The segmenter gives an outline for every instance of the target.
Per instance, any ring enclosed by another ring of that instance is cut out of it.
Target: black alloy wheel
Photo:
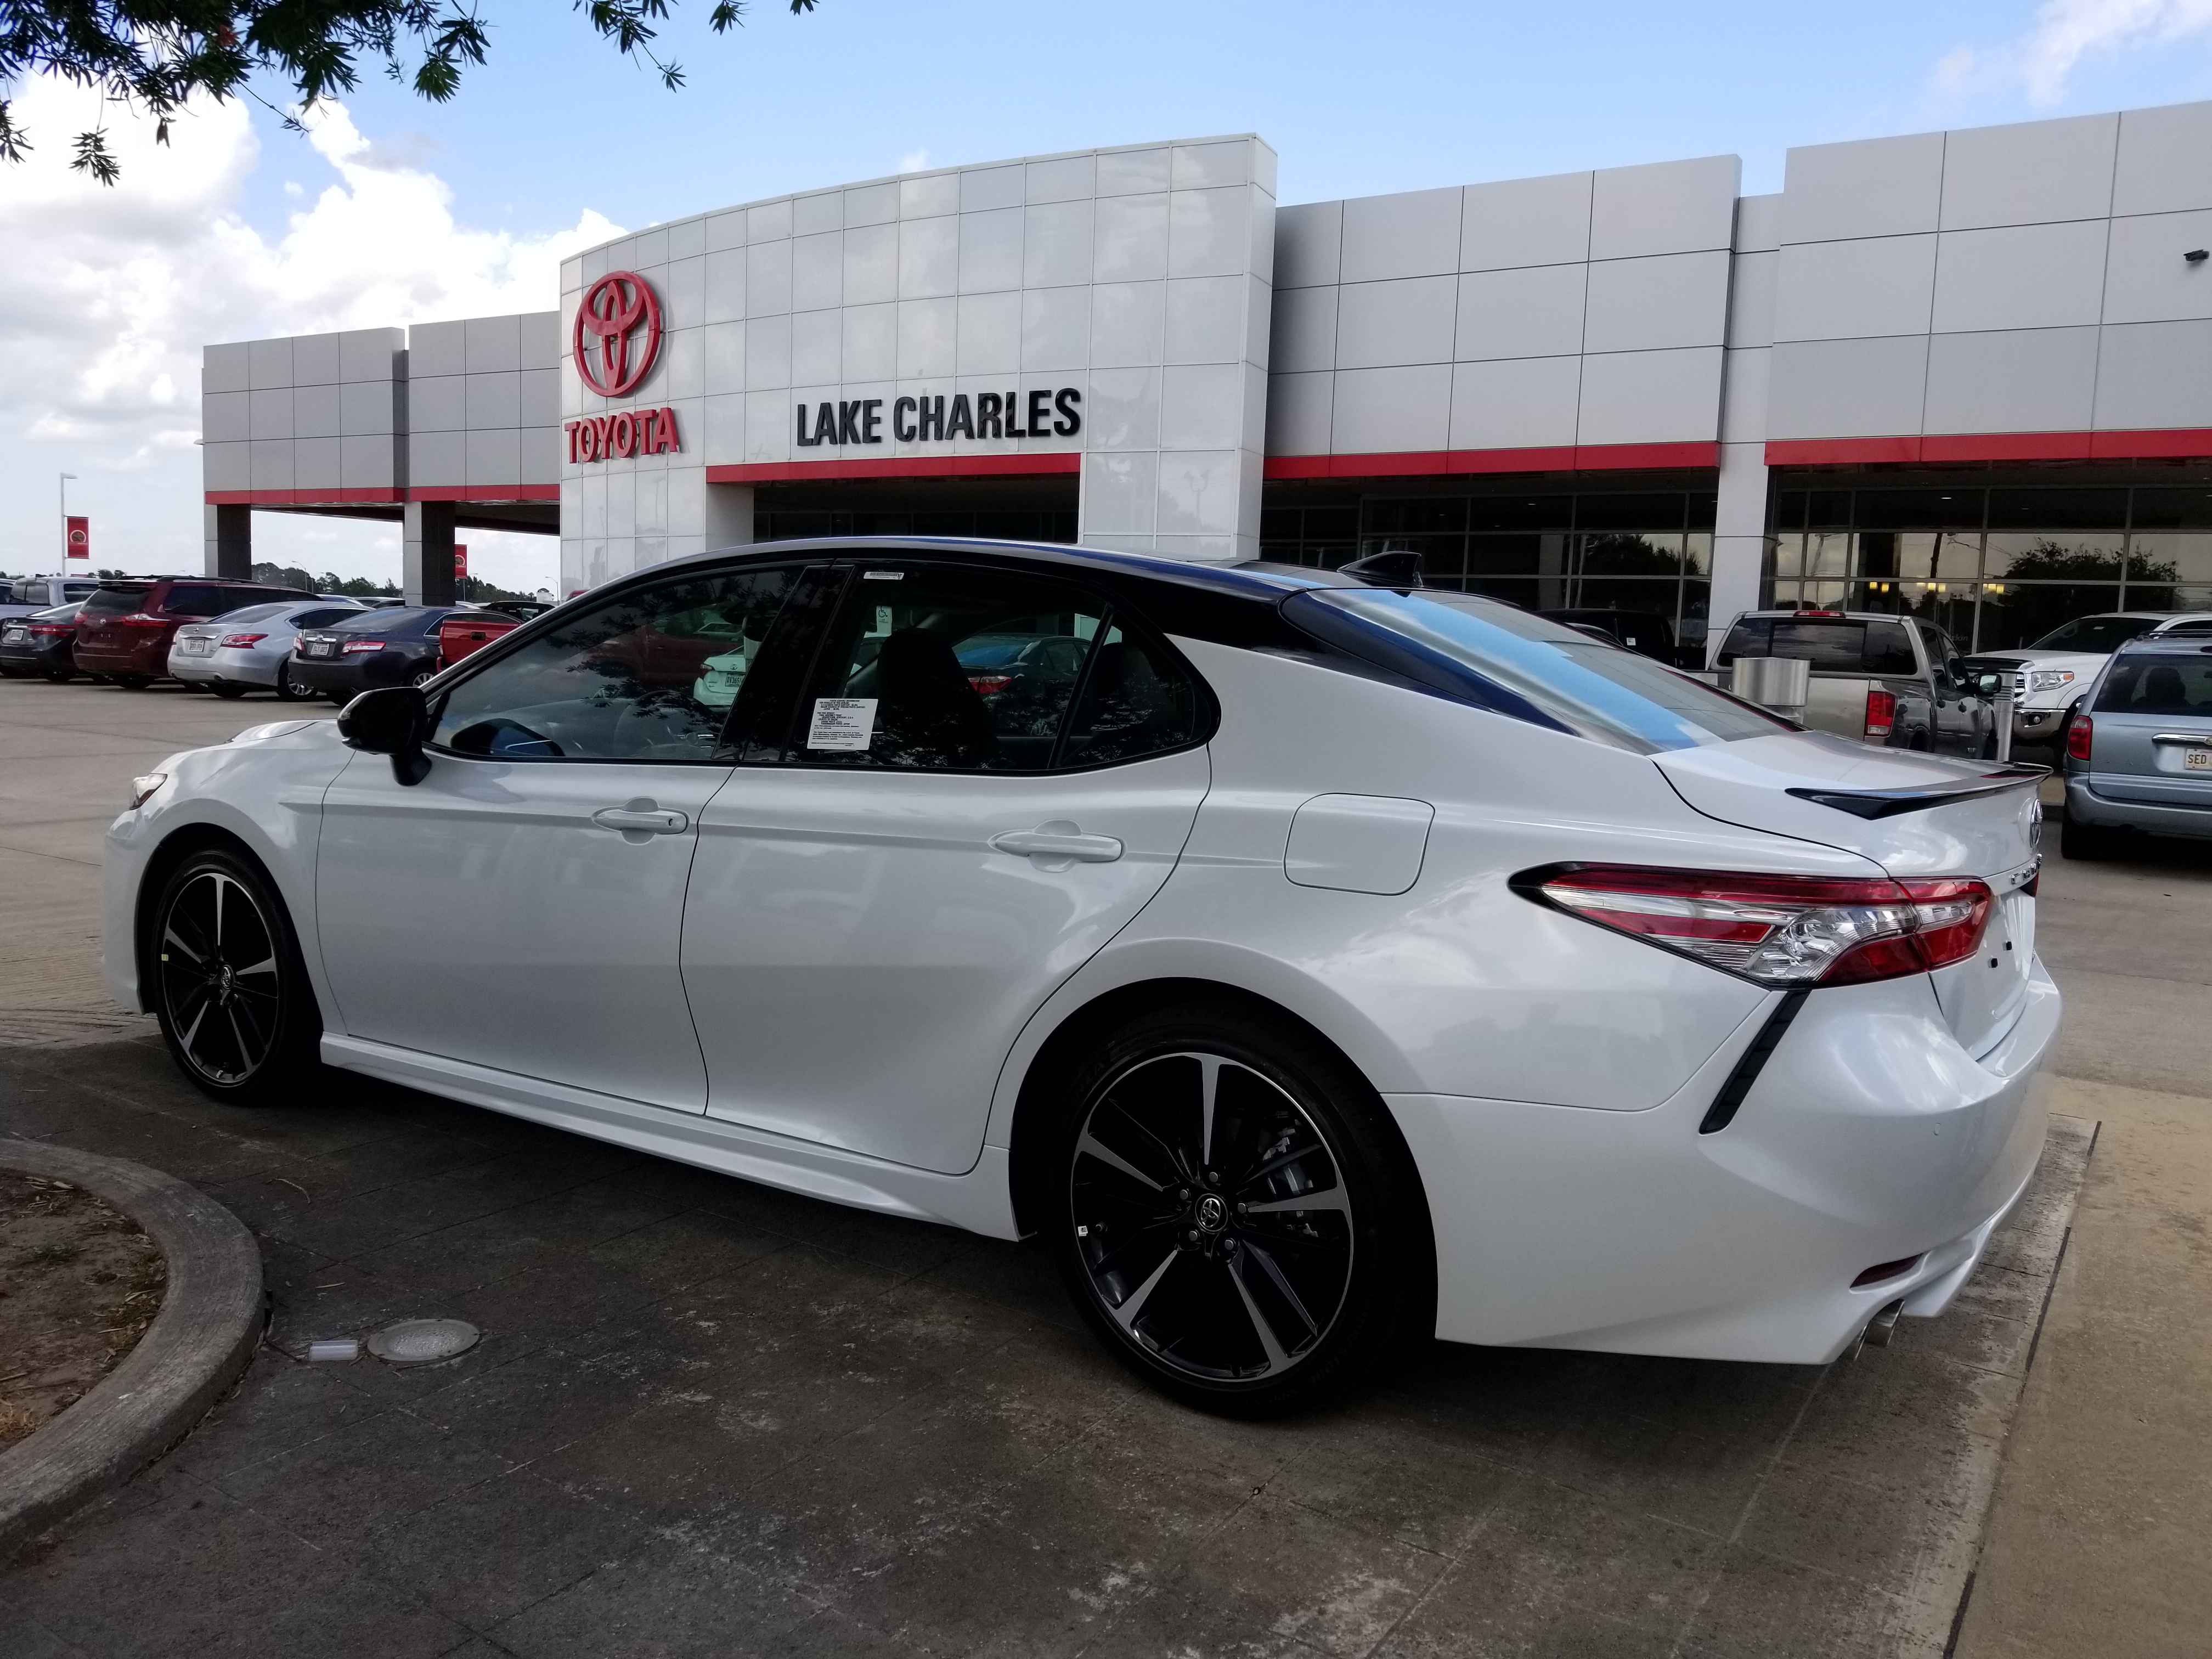
[[[1225,1005],[1152,1015],[1127,1027],[1092,1054],[1066,1097],[1057,1150],[1052,1241],[1073,1298],[1099,1336],[1141,1376],[1191,1404],[1222,1413],[1256,1416],[1304,1404],[1352,1385],[1391,1353],[1434,1310],[1432,1251],[1418,1176],[1378,1097],[1338,1056],[1293,1027]]]
[[[155,908],[146,958],[154,981],[152,999],[171,1057],[195,1085],[216,1098],[259,1104],[300,1081],[313,1065],[320,1022],[289,918],[262,872],[247,860],[226,849],[210,849],[191,856],[170,876]]]

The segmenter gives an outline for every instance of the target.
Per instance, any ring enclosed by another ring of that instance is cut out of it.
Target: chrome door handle
[[[684,812],[672,810],[627,807],[601,809],[592,815],[592,822],[604,828],[626,834],[682,834],[690,828],[690,819]]]
[[[1075,823],[1054,820],[1030,830],[1005,831],[990,838],[988,844],[994,851],[1036,859],[1044,868],[1064,868],[1072,862],[1112,862],[1123,856],[1123,842],[1110,836],[1082,834]]]

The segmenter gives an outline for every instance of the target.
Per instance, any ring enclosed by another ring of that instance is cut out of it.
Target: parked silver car
[[[2212,628],[2199,625],[2124,643],[2109,659],[2068,730],[2062,850],[2070,859],[2107,857],[2127,831],[2212,839]]]
[[[273,690],[280,700],[293,701],[316,695],[292,680],[290,665],[298,630],[324,627],[362,613],[365,607],[349,599],[318,599],[311,602],[290,600],[251,605],[206,622],[188,624],[177,629],[167,659],[167,673],[188,685],[204,685],[221,696],[235,697],[256,689]]]

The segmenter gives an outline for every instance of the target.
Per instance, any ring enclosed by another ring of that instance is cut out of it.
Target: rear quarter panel
[[[1479,1096],[1617,1110],[1641,1110],[1664,1100],[1755,1017],[1766,995],[1747,982],[1528,901],[1506,884],[1520,870],[1569,859],[1863,876],[1877,872],[1853,854],[1718,824],[1689,810],[1644,757],[1296,659],[1179,640],[1220,698],[1224,716],[1213,747],[1213,782],[1182,860],[1157,900],[1049,1002],[1015,1050],[993,1120],[994,1138],[1010,1131],[1012,1097],[1029,1056],[1064,1015],[1106,990],[1150,978],[1215,979],[1268,997],[1324,1032],[1382,1091]],[[1436,813],[1413,887],[1399,895],[1348,891],[1295,884],[1285,871],[1291,823],[1300,805],[1323,793],[1427,801]]]

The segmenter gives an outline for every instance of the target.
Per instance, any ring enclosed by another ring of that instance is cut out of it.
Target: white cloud
[[[1942,93],[1972,92],[2000,82],[2022,86],[2033,103],[2048,107],[2062,101],[2073,73],[2088,58],[2135,49],[2168,46],[2212,33],[2212,0],[2044,0],[2029,30],[2017,40],[1984,52],[1962,45],[1938,62],[1931,79]]]
[[[929,168],[929,154],[926,147],[908,152],[900,157],[896,170],[899,173],[920,172]]]
[[[47,498],[56,470],[80,473],[70,500],[106,527],[99,544],[137,568],[196,566],[202,536],[198,437],[200,347],[221,341],[552,307],[562,257],[620,234],[620,228],[587,209],[569,228],[539,237],[467,228],[454,220],[452,191],[425,164],[433,147],[417,134],[371,142],[337,104],[316,115],[307,141],[337,176],[290,215],[281,234],[266,235],[243,219],[237,204],[262,155],[246,108],[237,103],[211,106],[175,125],[170,147],[155,145],[149,124],[109,118],[110,138],[124,165],[121,183],[105,189],[66,168],[70,137],[90,122],[90,100],[67,86],[33,80],[15,97],[15,114],[38,143],[27,163],[0,168],[0,246],[7,249],[0,301],[0,488],[19,502]],[[40,514],[0,514],[0,568],[40,564],[56,534]]]

